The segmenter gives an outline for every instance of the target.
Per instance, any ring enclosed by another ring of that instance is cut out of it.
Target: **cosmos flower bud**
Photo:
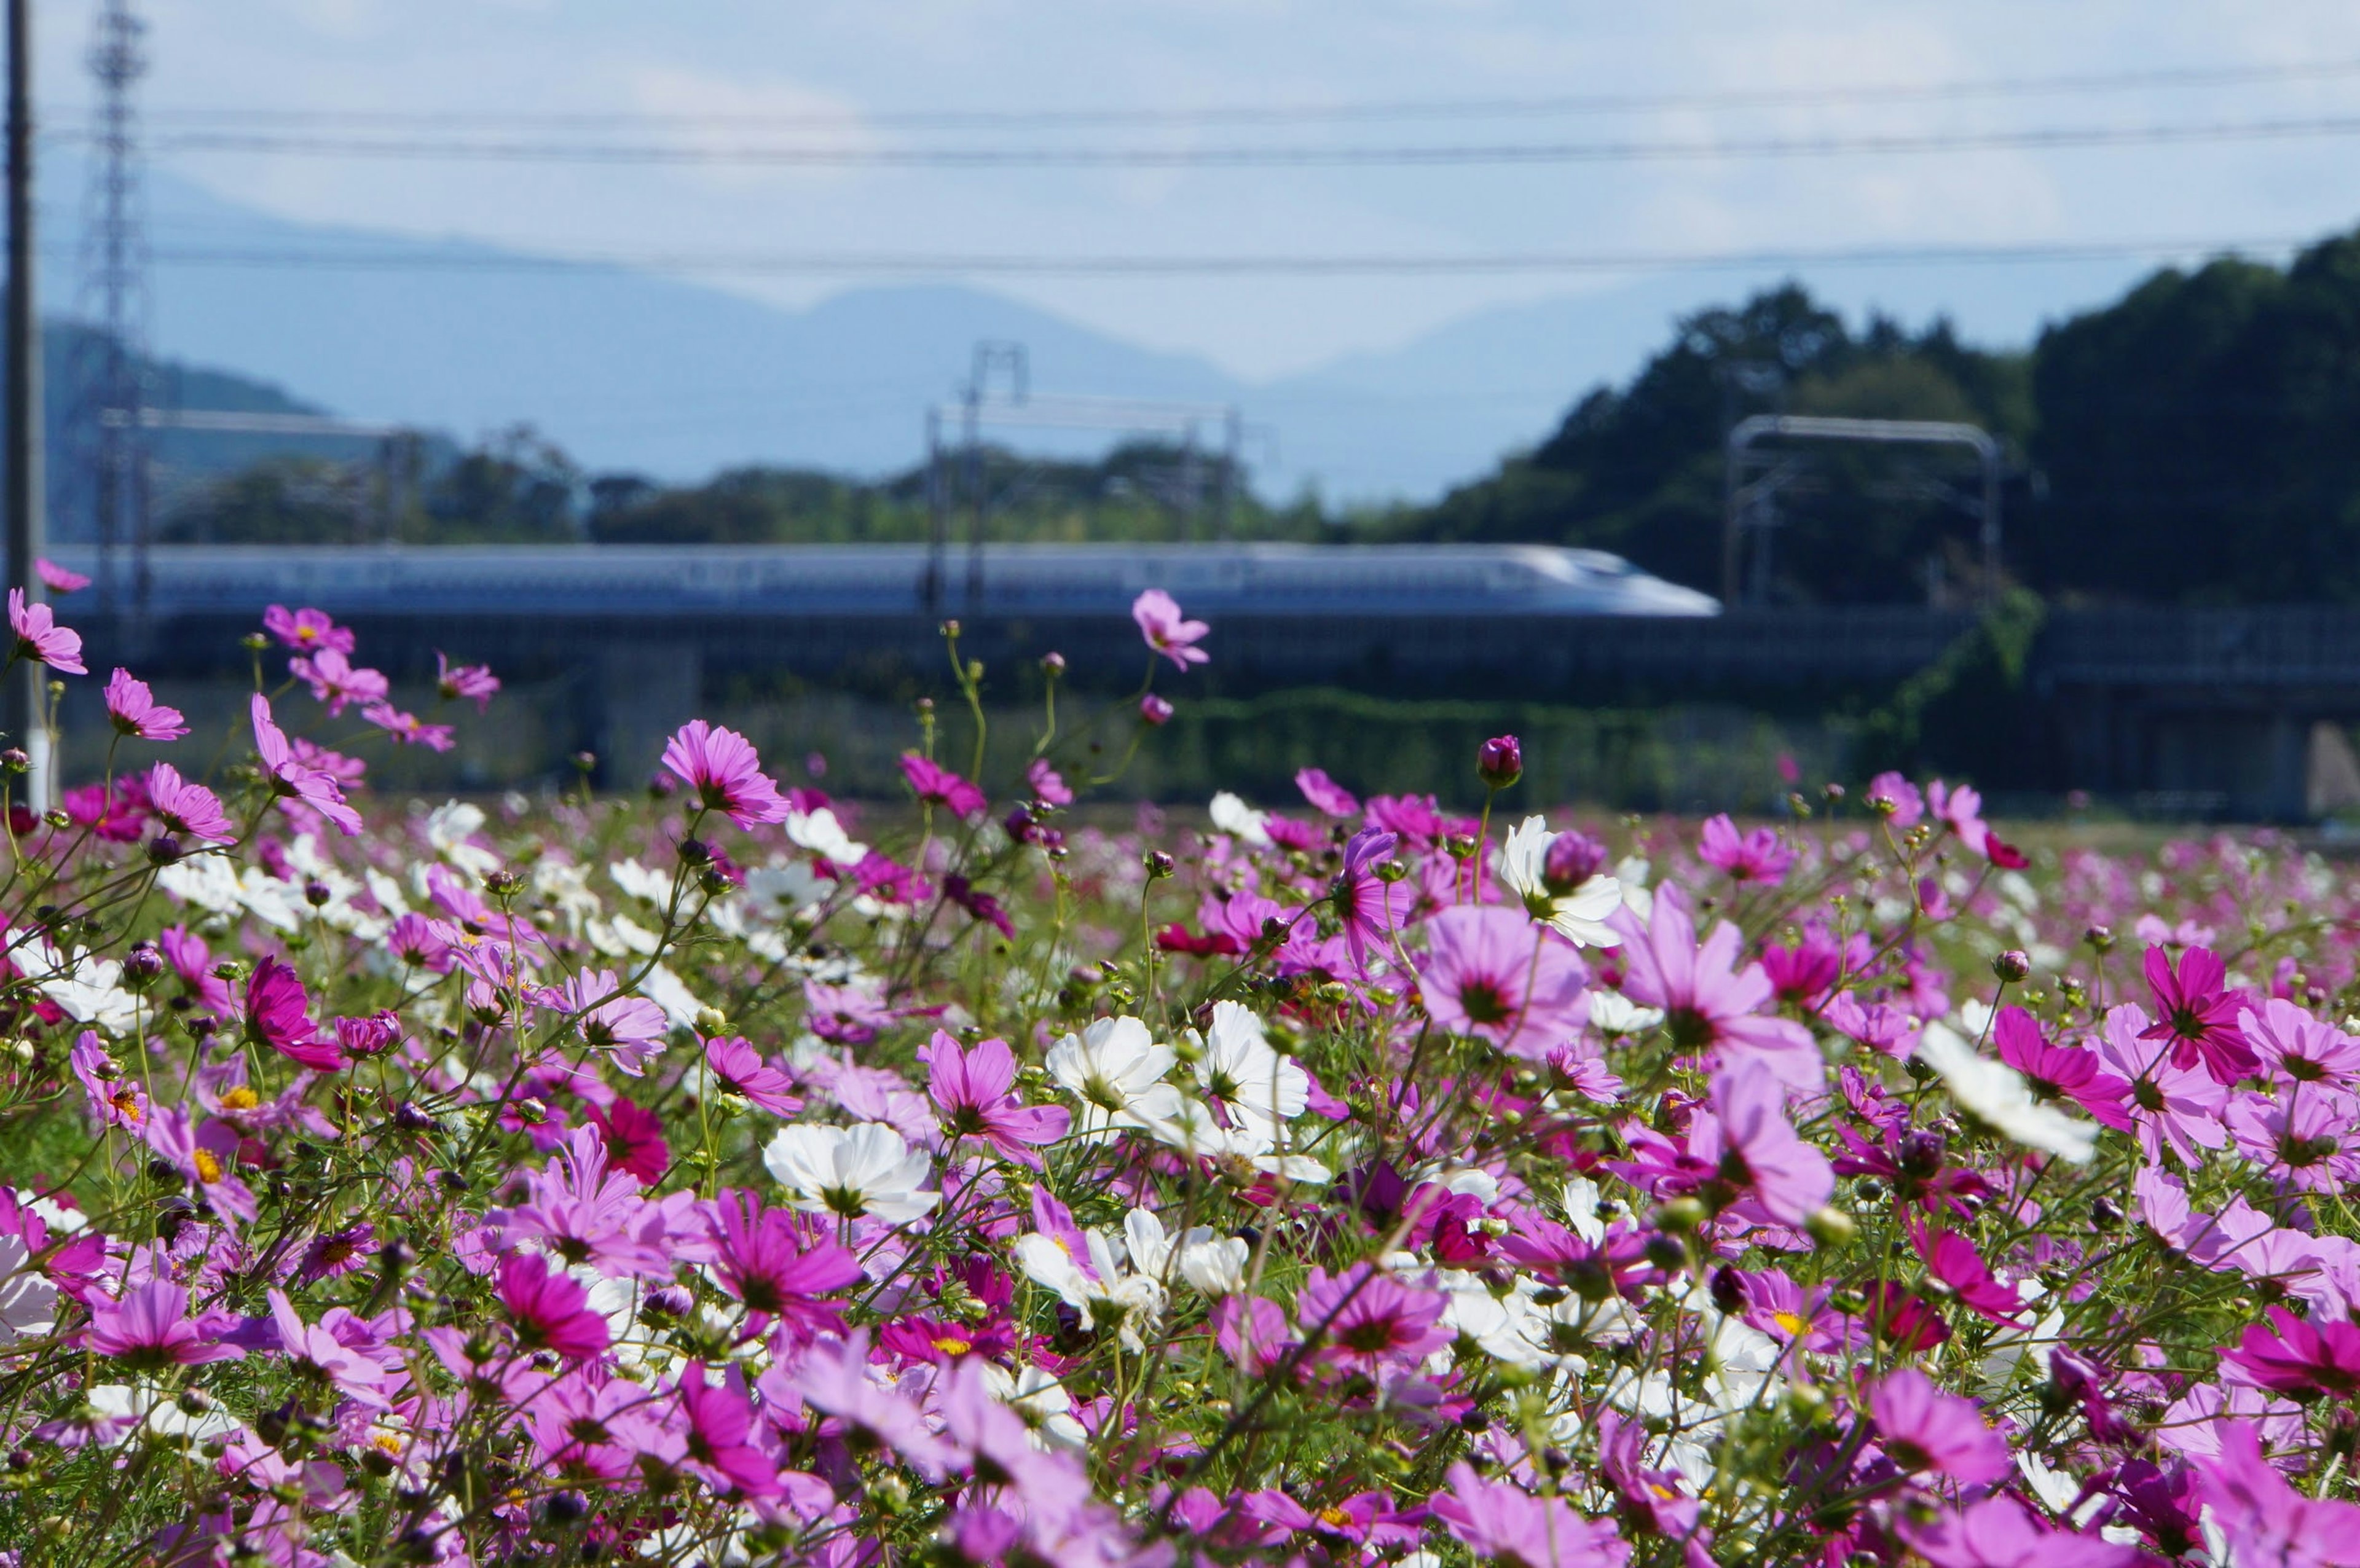
[[[1805,1228],[1813,1238],[1822,1246],[1840,1246],[1851,1242],[1857,1235],[1857,1226],[1854,1221],[1841,1210],[1830,1205],[1819,1208],[1808,1218]]]
[[[1176,868],[1173,856],[1166,852],[1160,850],[1149,850],[1142,857],[1143,866],[1150,878],[1156,880],[1164,879],[1174,876]]]
[[[153,982],[164,973],[165,963],[160,953],[153,944],[145,941],[133,944],[123,960],[123,978],[126,985],[136,988]]]
[[[158,835],[147,845],[146,854],[152,864],[168,866],[181,858],[182,847],[178,838],[168,833]]]
[[[1602,871],[1607,862],[1607,852],[1603,844],[1576,830],[1557,834],[1550,842],[1544,859],[1543,878],[1551,894],[1561,895],[1575,890]]]
[[[1514,784],[1521,777],[1523,767],[1520,740],[1514,735],[1502,735],[1484,741],[1479,750],[1477,768],[1479,776],[1491,790],[1503,789]]]
[[[13,746],[0,752],[0,768],[11,774],[23,774],[29,770],[30,757],[22,748]]]
[[[1062,654],[1053,650],[1043,655],[1038,663],[1043,674],[1053,679],[1062,674],[1066,668],[1066,661]]]
[[[2002,952],[1993,961],[1993,972],[2002,982],[2012,984],[2025,980],[2031,972],[2031,962],[2027,954],[2020,950],[2010,949]]]
[[[1167,723],[1174,714],[1173,705],[1160,695],[1151,692],[1142,698],[1139,706],[1140,715],[1148,725],[1159,727]]]

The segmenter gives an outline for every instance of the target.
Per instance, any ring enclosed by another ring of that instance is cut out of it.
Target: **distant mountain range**
[[[334,412],[447,431],[463,441],[528,421],[594,472],[628,471],[678,482],[743,463],[802,465],[869,475],[908,466],[922,453],[922,409],[963,381],[978,340],[1024,343],[1036,391],[1233,403],[1276,439],[1249,444],[1257,488],[1275,499],[1314,484],[1330,499],[1427,498],[1549,432],[1571,401],[1599,381],[1623,376],[1686,311],[1768,279],[1685,274],[1470,315],[1389,352],[1355,354],[1312,372],[1252,385],[1198,357],[1143,349],[987,289],[941,284],[856,288],[795,312],[710,288],[615,267],[502,271],[503,253],[470,242],[418,240],[283,222],[158,172],[149,181],[156,242],[152,321],[158,355],[226,372],[205,396]],[[174,259],[179,252],[317,256],[361,249],[379,265],[247,267]],[[2128,264],[2080,264],[2055,269],[2051,297],[2099,299],[2132,270]],[[75,303],[70,243],[51,245],[44,303],[54,313]],[[1992,280],[1969,275],[1909,278],[1908,296],[1924,300],[1970,297]],[[44,169],[52,212],[72,212],[81,171],[62,156]]]

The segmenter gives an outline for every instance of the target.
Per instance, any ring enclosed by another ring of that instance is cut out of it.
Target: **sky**
[[[708,150],[751,139],[856,149],[1036,145],[1170,149],[1222,146],[1813,140],[2353,117],[2360,129],[2360,9],[2337,0],[1659,0],[1620,5],[1487,0],[145,0],[153,69],[143,88],[163,170],[284,218],[571,254],[694,256],[768,251],[1067,256],[1622,254],[2180,241],[2201,250],[2315,235],[2356,219],[2354,134],[2136,145],[1480,167],[763,168],[319,156],[352,123],[291,127],[300,150],[169,147],[174,129],[256,129],[287,140],[286,111],[389,114],[369,134],[578,144],[586,138]],[[1098,329],[1262,379],[1396,345],[1480,308],[1631,283],[1633,274],[1442,274],[1359,277],[1008,277],[983,281]],[[912,112],[1278,109],[1587,96],[1644,99],[1614,112],[1395,115],[1345,122],[912,127]],[[2245,67],[2310,66],[2316,73],[2236,84],[1867,103],[1856,89]],[[1993,267],[1967,292],[1961,324],[1985,341],[2017,341],[2082,299],[2060,298],[2057,268]],[[90,96],[82,62],[95,0],[40,0],[42,98],[49,123],[69,125]],[[874,276],[709,275],[716,285],[795,307]],[[1922,313],[1941,304],[1897,267],[1854,278],[1849,295]],[[1727,95],[1782,92],[1834,95],[1747,106]]]

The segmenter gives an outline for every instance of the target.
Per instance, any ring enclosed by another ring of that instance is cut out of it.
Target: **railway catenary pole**
[[[35,294],[34,158],[31,92],[31,0],[7,0],[8,82],[6,116],[8,296],[5,332],[6,376],[6,586],[24,593],[28,604],[44,596],[34,562],[44,546],[40,347]],[[20,786],[25,803],[37,811],[48,810],[53,798],[52,759],[44,716],[44,666],[27,659],[7,674],[1,718],[10,745],[22,748],[32,763]]]

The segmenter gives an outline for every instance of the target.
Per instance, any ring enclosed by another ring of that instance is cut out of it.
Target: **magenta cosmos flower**
[[[2360,1327],[2347,1322],[2324,1321],[2314,1324],[2274,1304],[2265,1310],[2270,1324],[2248,1323],[2237,1345],[2223,1353],[2223,1370],[2230,1380],[2279,1392],[2309,1397],[2324,1393],[2345,1398],[2360,1391]]]
[[[1573,1029],[1572,1008],[1586,978],[1585,967],[1575,954],[1518,910],[1501,906],[1462,906],[1442,910],[1426,923],[1429,948],[1419,968],[1419,990],[1426,1011],[1437,1026],[1452,1032],[1480,1036],[1513,1053],[1537,1061]]]
[[[331,773],[299,760],[287,737],[275,723],[268,698],[258,691],[251,697],[251,717],[256,744],[266,780],[285,806],[300,801],[313,808],[347,835],[357,834],[363,823],[358,814],[346,803],[341,784]]]
[[[1741,834],[1729,815],[1723,812],[1704,822],[1699,852],[1701,858],[1738,882],[1755,882],[1774,886],[1781,882],[1795,858],[1794,853],[1781,843],[1775,832],[1768,827],[1758,827]]]
[[[1896,1526],[1911,1549],[1934,1568],[2128,1568],[2150,1561],[2135,1546],[2106,1541],[2086,1529],[2053,1530],[2039,1521],[2021,1504],[2007,1497],[1989,1497],[1954,1511],[1941,1511],[1921,1521],[1907,1513],[1896,1513]]]
[[[1904,1471],[1939,1473],[1969,1485],[1992,1485],[2014,1472],[2006,1441],[1986,1424],[1973,1400],[1943,1392],[1924,1373],[1907,1366],[1891,1372],[1869,1389],[1869,1408],[1887,1457]]]
[[[1298,1295],[1295,1312],[1305,1338],[1317,1336],[1325,1346],[1322,1358],[1355,1364],[1366,1371],[1383,1362],[1414,1364],[1451,1341],[1451,1332],[1439,1323],[1448,1302],[1441,1293],[1415,1289],[1363,1261],[1332,1277],[1316,1265]]]
[[[2239,1029],[2237,1019],[2246,1007],[2242,995],[2226,988],[2224,964],[2215,953],[2205,947],[2191,947],[2182,953],[2176,970],[2165,948],[2152,944],[2146,954],[2145,969],[2160,1018],[2140,1034],[2142,1040],[2170,1040],[2172,1065],[2185,1069],[2202,1063],[2218,1083],[2233,1083],[2259,1071],[2260,1060]]]
[[[1507,1481],[1486,1482],[1463,1460],[1448,1472],[1450,1490],[1435,1495],[1429,1507],[1450,1532],[1480,1557],[1529,1568],[1619,1568],[1629,1561],[1630,1549],[1608,1521],[1586,1519],[1561,1497],[1535,1497]]]
[[[1307,802],[1324,814],[1340,820],[1359,814],[1360,804],[1357,798],[1332,779],[1322,768],[1306,768],[1295,774],[1295,782]]]
[[[1626,966],[1623,994],[1639,1004],[1662,1009],[1675,1045],[1688,1053],[1702,1053],[1712,1049],[1759,1055],[1788,1086],[1816,1091],[1824,1083],[1824,1066],[1808,1030],[1797,1022],[1764,1014],[1774,998],[1771,981],[1760,963],[1737,967],[1743,939],[1735,925],[1723,921],[1699,945],[1686,895],[1669,884],[1656,893],[1649,919],[1643,923],[1627,907],[1615,912],[1608,922],[1626,939],[1622,950]]]
[[[768,1064],[748,1040],[740,1036],[709,1040],[705,1046],[705,1066],[722,1088],[774,1115],[783,1117],[792,1116],[803,1107],[803,1100],[792,1094],[792,1081],[785,1073]]]
[[[577,1360],[601,1355],[611,1342],[606,1318],[589,1308],[585,1289],[566,1274],[552,1271],[548,1259],[539,1253],[510,1253],[501,1259],[497,1286],[500,1300],[520,1344],[530,1350],[547,1350],[564,1358]]]
[[[246,1036],[251,1042],[267,1046],[305,1067],[317,1072],[333,1072],[344,1066],[345,1060],[338,1043],[321,1036],[308,1010],[309,996],[293,968],[275,957],[264,957],[247,982],[245,1013]]]
[[[27,604],[22,589],[11,589],[8,597],[9,617],[16,639],[12,658],[31,659],[60,672],[78,675],[88,673],[82,660],[82,638],[77,632],[56,624],[52,613],[46,604]]]
[[[444,701],[475,700],[480,712],[487,711],[489,700],[499,691],[501,683],[486,665],[453,665],[440,648],[436,652],[438,693]]]
[[[1710,1090],[1714,1118],[1699,1123],[1694,1149],[1700,1159],[1717,1163],[1723,1178],[1751,1190],[1773,1219],[1798,1227],[1830,1202],[1834,1193],[1834,1171],[1827,1158],[1799,1137],[1786,1115],[1786,1086],[1767,1064],[1755,1058],[1741,1058],[1715,1075]]]
[[[347,705],[355,702],[368,704],[383,701],[389,694],[389,681],[383,673],[373,669],[353,665],[345,653],[333,648],[324,648],[313,654],[290,659],[290,673],[308,683],[315,699],[326,704],[331,716],[340,714]]]
[[[942,805],[955,815],[965,819],[984,810],[988,802],[984,792],[970,781],[915,752],[908,752],[899,758],[900,768],[916,797],[922,801]]]
[[[1151,589],[1140,593],[1132,607],[1132,616],[1148,646],[1185,670],[1193,664],[1207,663],[1209,655],[1196,646],[1210,630],[1205,622],[1184,619],[1177,603],[1164,590]]]
[[[704,720],[693,720],[674,735],[662,753],[662,765],[694,791],[699,807],[726,813],[741,830],[786,820],[789,808],[773,780],[761,772],[759,753],[747,738],[729,729],[711,726]]]
[[[323,612],[311,606],[291,611],[283,605],[272,604],[266,609],[262,622],[265,631],[286,647],[303,653],[330,649],[347,655],[354,651],[357,641],[351,629],[339,626]]]
[[[176,740],[190,733],[180,712],[155,702],[150,687],[118,666],[114,671],[104,694],[115,730],[126,736],[161,742]]]
[[[235,838],[235,830],[216,796],[205,787],[184,780],[173,765],[158,762],[149,769],[146,780],[149,809],[172,833],[204,841],[228,843]]]
[[[1062,1106],[1028,1106],[1013,1092],[1018,1068],[1006,1042],[990,1038],[964,1051],[952,1036],[938,1030],[921,1054],[929,1069],[929,1094],[939,1111],[945,1130],[954,1138],[979,1138],[1008,1158],[1037,1171],[1043,1167],[1037,1148],[1063,1138],[1070,1126],[1070,1113]]]
[[[219,1324],[193,1322],[189,1315],[190,1296],[185,1287],[165,1280],[151,1280],[126,1290],[120,1301],[94,1304],[81,1343],[93,1353],[118,1359],[135,1369],[158,1369],[173,1365],[193,1365],[244,1356],[241,1348],[218,1342]]]
[[[1395,833],[1366,827],[1347,842],[1341,869],[1330,887],[1330,900],[1340,923],[1341,933],[1354,964],[1365,972],[1371,944],[1382,946],[1400,923],[1400,915],[1392,905],[1389,887],[1376,875],[1376,868],[1391,857],[1399,842]]]
[[[36,573],[46,586],[57,593],[71,593],[89,586],[92,579],[85,575],[72,571],[45,558],[37,558],[35,561]]]
[[[752,1194],[727,1191],[707,1208],[715,1279],[728,1294],[744,1303],[750,1312],[781,1320],[805,1340],[824,1332],[841,1332],[841,1312],[825,1301],[865,1278],[862,1269],[850,1252],[830,1240],[813,1234],[787,1209],[765,1209]]]

